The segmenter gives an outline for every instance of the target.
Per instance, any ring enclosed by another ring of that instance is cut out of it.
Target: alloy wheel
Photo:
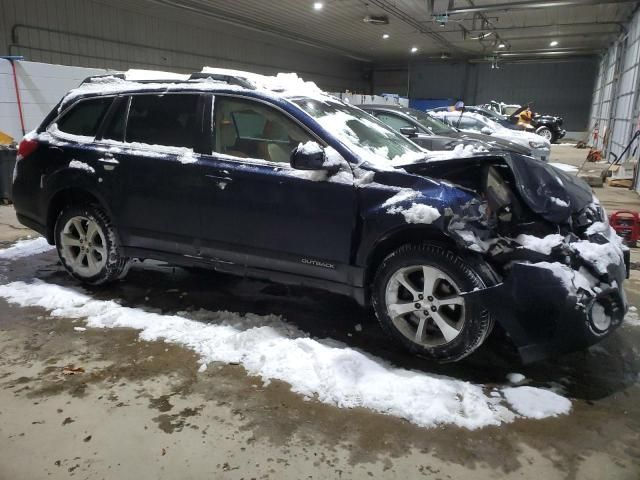
[[[460,288],[452,278],[438,268],[426,265],[417,265],[398,269],[390,278],[385,289],[385,296],[387,312],[395,327],[406,337],[413,342],[423,346],[431,347],[450,343],[459,335],[463,328],[465,317],[465,301],[461,294]]]
[[[553,136],[552,133],[549,129],[545,128],[542,128],[539,133],[542,137],[551,142]]]
[[[89,278],[99,274],[105,266],[107,261],[107,244],[105,236],[100,226],[95,220],[82,216],[75,216],[68,220],[64,227],[60,237],[61,252],[67,264],[79,275]]]

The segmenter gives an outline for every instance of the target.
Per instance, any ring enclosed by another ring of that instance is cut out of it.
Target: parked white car
[[[531,149],[533,157],[543,161],[548,161],[550,154],[550,142],[546,139],[536,134],[524,131],[515,130],[506,128],[484,116],[472,112],[446,111],[433,112],[433,115],[441,119],[453,127],[459,130],[490,135],[510,141]]]

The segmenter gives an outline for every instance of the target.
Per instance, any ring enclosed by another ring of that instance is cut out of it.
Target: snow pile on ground
[[[275,379],[289,383],[294,392],[339,407],[362,407],[403,418],[417,425],[428,427],[443,424],[452,424],[471,429],[513,421],[518,416],[502,404],[503,400],[498,391],[488,397],[481,386],[449,378],[395,368],[385,362],[331,340],[315,340],[283,321],[279,316],[200,311],[193,313],[181,312],[175,315],[164,315],[122,306],[113,301],[96,300],[79,290],[34,280],[33,283],[15,282],[0,286],[0,297],[23,306],[37,306],[51,310],[51,316],[86,319],[87,326],[97,328],[115,328],[126,327],[139,329],[142,340],[161,340],[182,345],[194,350],[200,357],[203,365],[215,361],[242,364],[249,374],[260,376],[266,382]],[[510,403],[524,416],[534,415],[538,418],[566,413],[571,402],[553,393],[527,387],[517,395],[510,394]]]
[[[504,388],[502,391],[504,396],[507,401],[516,412],[525,417],[540,419],[569,413],[571,409],[571,402],[567,399],[550,391],[527,386]]]
[[[577,173],[579,168],[572,165],[556,162],[549,162],[549,166],[550,165],[558,169],[568,173]]]
[[[508,374],[507,375],[506,377],[509,382],[513,384],[517,384],[522,382],[527,379],[526,378],[523,374],[513,372]]]
[[[635,327],[640,327],[640,319],[638,313],[637,307],[633,306],[632,305],[629,309],[628,313],[625,315],[624,319],[624,323]]]
[[[0,259],[16,259],[46,252],[54,248],[53,246],[49,245],[44,237],[38,237],[33,239],[23,240],[17,242],[12,246],[8,248],[0,250]]]

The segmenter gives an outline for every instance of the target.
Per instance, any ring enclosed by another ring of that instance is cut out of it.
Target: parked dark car
[[[539,161],[513,153],[489,153],[451,160],[425,161],[425,151],[365,112],[322,93],[315,86],[287,77],[266,77],[212,68],[193,75],[145,83],[128,74],[92,78],[65,96],[41,125],[20,142],[13,189],[17,218],[55,244],[63,267],[77,280],[94,286],[122,279],[132,258],[160,260],[183,266],[202,266],[230,273],[316,287],[352,296],[363,305],[372,304],[383,330],[411,352],[442,361],[457,361],[479,348],[497,321],[528,362],[555,353],[583,348],[609,335],[622,321],[627,305],[622,286],[626,274],[624,250],[587,184]]]
[[[435,151],[454,149],[458,145],[471,145],[485,148],[490,151],[506,151],[531,156],[533,151],[510,141],[478,133],[463,132],[450,126],[441,120],[425,112],[412,108],[395,105],[388,105],[366,104],[359,107],[375,116],[381,121],[392,128],[400,132],[425,149]]]
[[[537,134],[541,135],[552,143],[555,143],[566,136],[566,131],[563,127],[563,117],[534,113],[533,115],[532,124]]]
[[[563,123],[563,118],[559,116],[541,114],[535,111],[531,103],[523,106],[513,105],[507,105],[503,103],[493,101],[488,104],[481,106],[483,110],[491,112],[506,118],[513,123],[517,123],[517,116],[523,108],[530,108],[533,112],[531,124],[536,133],[546,138],[549,142],[554,143],[561,139],[566,135],[566,130],[562,129]]]

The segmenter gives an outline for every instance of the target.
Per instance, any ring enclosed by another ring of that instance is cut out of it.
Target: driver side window
[[[281,163],[288,163],[292,152],[298,145],[314,139],[297,124],[276,109],[255,101],[233,98],[217,97],[215,101],[214,152],[241,158],[258,159]]]
[[[410,127],[414,126],[411,123],[404,119],[395,115],[386,113],[380,113],[376,115],[378,119],[390,127],[399,132],[401,128]]]

